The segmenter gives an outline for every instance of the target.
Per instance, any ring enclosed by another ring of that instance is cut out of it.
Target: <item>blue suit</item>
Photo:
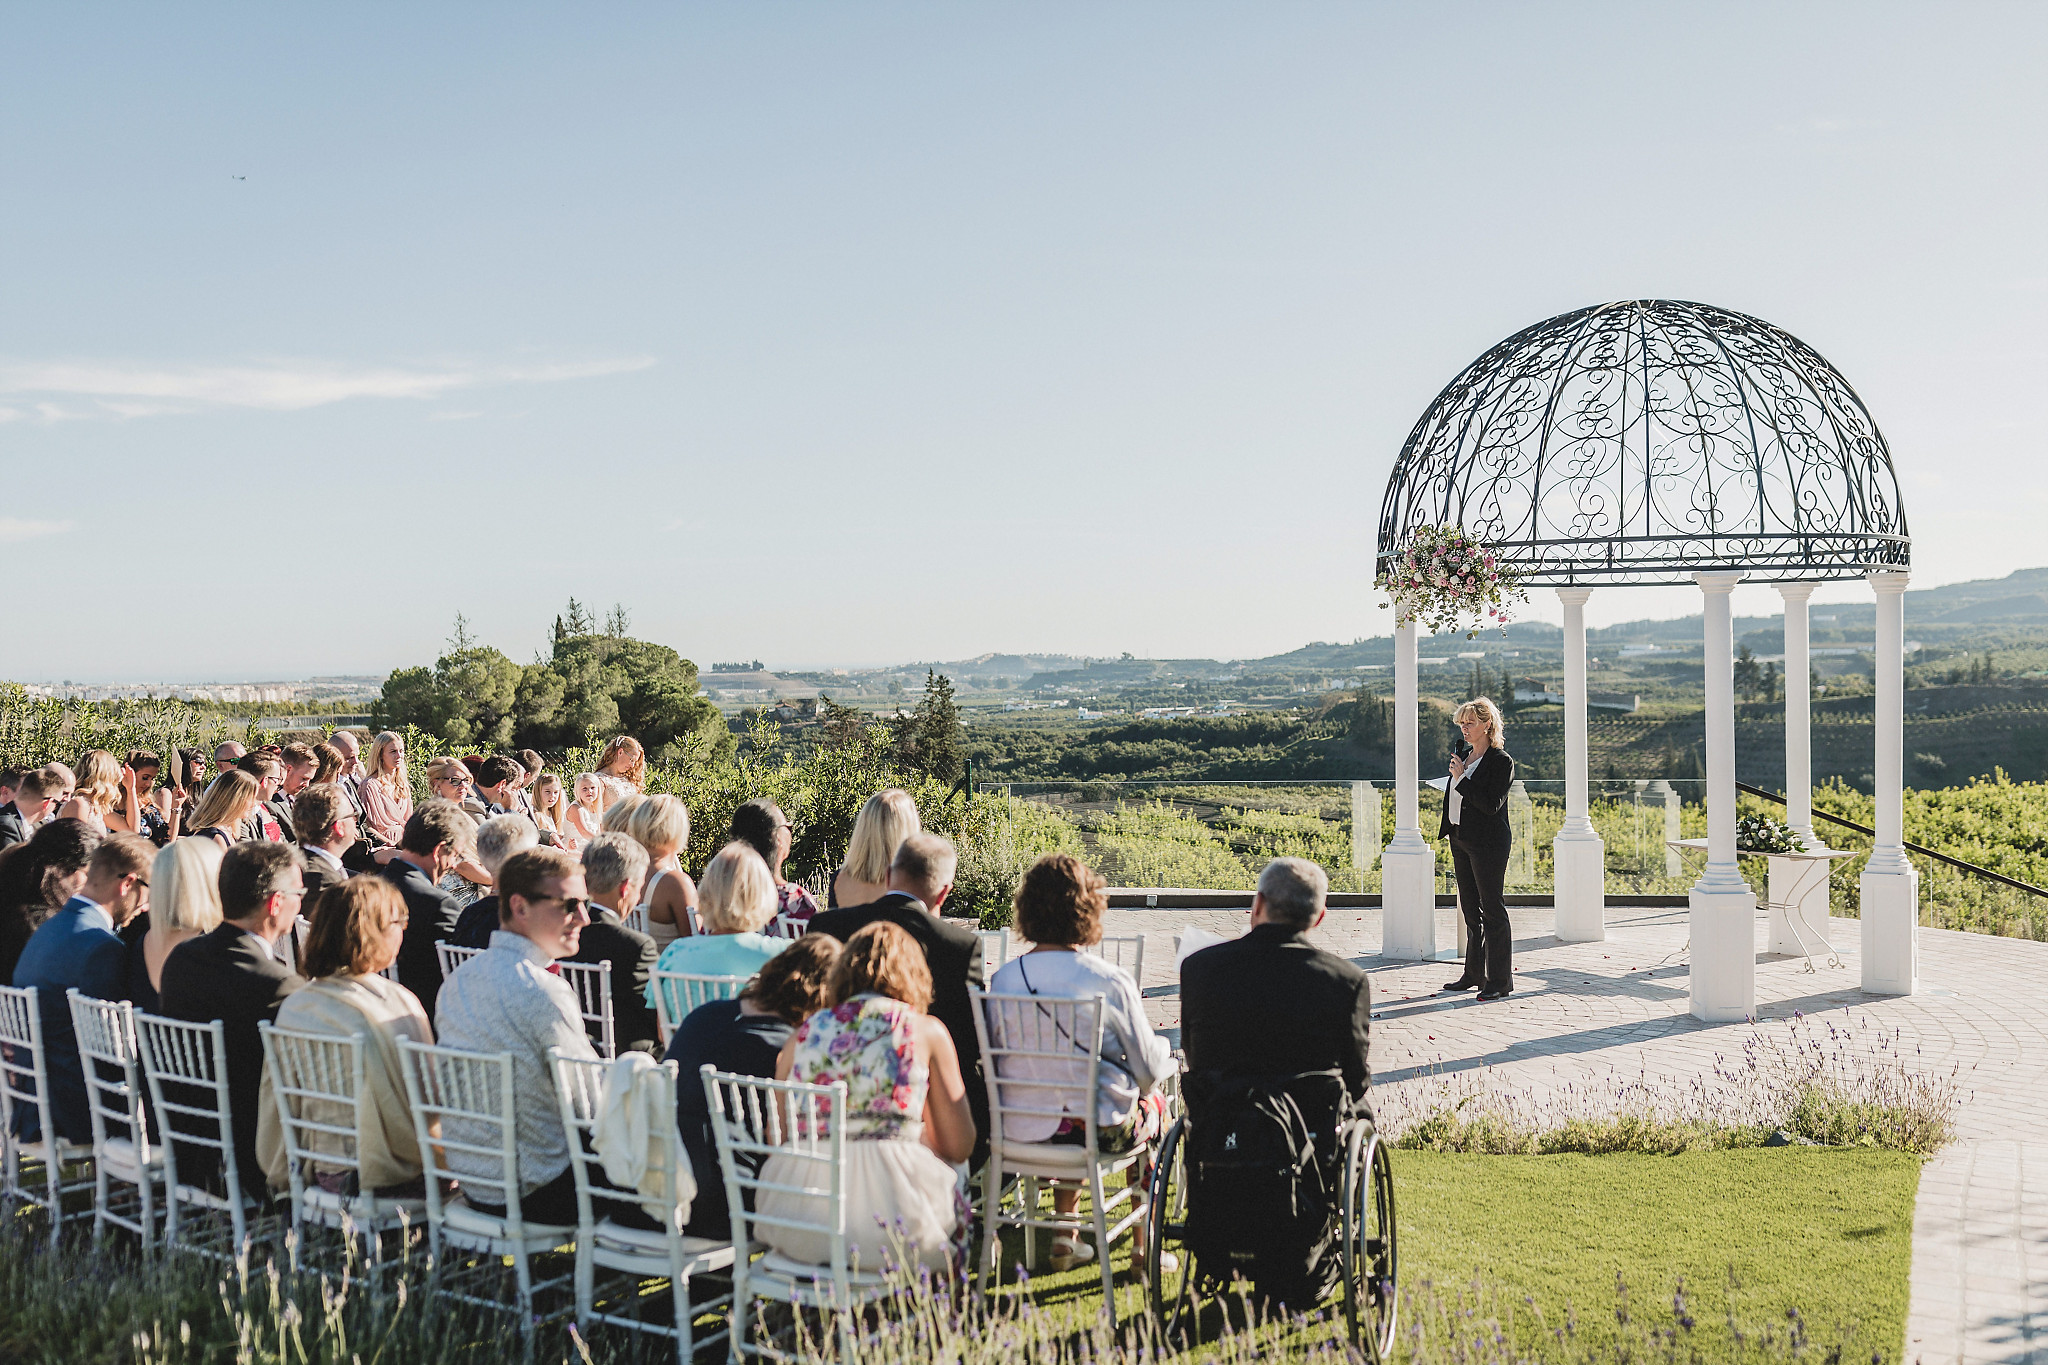
[[[67,1141],[90,1143],[92,1135],[82,1064],[66,990],[76,986],[82,994],[108,1000],[120,1000],[126,951],[106,908],[82,896],[75,896],[31,936],[14,971],[14,986],[37,988],[52,1109],[59,1135]],[[18,1135],[31,1142],[41,1137],[34,1107],[16,1108]]]

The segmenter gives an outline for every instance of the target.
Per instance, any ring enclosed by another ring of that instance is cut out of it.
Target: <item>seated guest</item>
[[[646,874],[646,855],[637,843],[624,835],[606,834],[590,842],[580,858],[590,899],[590,923],[582,932],[579,947],[572,960],[583,963],[611,962],[611,991],[615,1040],[618,1051],[637,1050],[651,1052],[658,1050],[658,1023],[648,985],[657,957],[652,937],[623,925],[621,905],[631,908],[630,897]]]
[[[727,845],[707,863],[699,889],[699,911],[705,932],[673,942],[659,957],[658,970],[704,975],[752,976],[763,964],[787,946],[789,940],[764,936],[759,931],[773,919],[776,904],[774,885],[767,866],[748,844],[736,841]],[[653,1004],[652,990],[646,998]]]
[[[794,829],[780,808],[772,801],[758,798],[740,805],[735,811],[731,823],[731,838],[746,842],[763,858],[775,883],[778,914],[788,916],[802,929],[818,911],[817,903],[807,889],[783,878],[783,865],[790,852]]]
[[[585,772],[576,776],[573,784],[571,805],[568,815],[568,827],[576,841],[587,841],[603,831],[601,806],[603,789],[595,774]]]
[[[475,796],[470,771],[464,760],[442,755],[432,760],[427,767],[428,786],[435,799],[453,802],[471,819],[473,828],[478,828],[496,813],[485,807]],[[492,883],[491,876],[471,857],[466,857],[442,874],[438,884],[464,908],[472,906],[488,892]]]
[[[259,788],[259,809],[242,826],[241,839],[259,839],[269,842],[294,842],[289,813],[280,796],[286,776],[286,766],[276,753],[259,749],[237,761],[237,768],[257,780]]]
[[[471,855],[475,837],[475,825],[461,809],[448,801],[434,799],[421,804],[406,821],[397,849],[380,874],[398,888],[408,907],[408,921],[397,963],[399,982],[412,992],[431,1016],[442,983],[435,943],[451,940],[463,907],[437,885],[442,874]]]
[[[20,985],[11,979],[17,963],[31,936],[82,888],[91,859],[103,837],[77,821],[53,821],[37,829],[29,841],[0,853],[0,983]]]
[[[178,840],[157,851],[150,871],[151,908],[135,920],[145,931],[131,940],[123,996],[146,1013],[161,1013],[161,985],[163,968],[171,952],[185,942],[213,931],[224,919],[217,883],[224,853],[210,840]]]
[[[536,777],[532,785],[530,803],[533,807],[535,822],[543,841],[573,854],[579,852],[586,840],[575,833],[570,821],[568,800],[558,776],[542,772]]]
[[[515,854],[538,845],[540,841],[535,826],[522,815],[500,814],[487,819],[476,831],[476,861],[493,881],[502,865]],[[487,947],[500,918],[498,897],[494,892],[475,901],[463,910],[449,941],[457,946],[481,949]]]
[[[186,836],[209,839],[224,849],[241,839],[243,826],[259,818],[262,797],[258,779],[245,772],[233,769],[217,776],[196,803],[187,820]]]
[[[279,794],[288,813],[293,808],[297,795],[313,782],[321,763],[320,757],[312,746],[299,742],[282,745],[278,756],[284,765],[285,775]]]
[[[368,831],[385,847],[400,844],[406,823],[413,813],[414,803],[406,761],[404,737],[387,730],[377,735],[371,745],[365,766],[367,771],[360,779],[357,789]]]
[[[520,781],[525,771],[517,760],[505,755],[493,755],[484,759],[478,768],[476,776],[476,795],[484,805],[487,817],[510,813],[528,814],[517,810]]]
[[[141,800],[138,809],[141,825],[139,831],[160,848],[180,834],[183,796],[170,782],[159,786],[164,766],[156,754],[147,750],[129,750],[126,763],[135,776],[135,788]]]
[[[1077,950],[1101,942],[1105,880],[1070,855],[1050,854],[1040,858],[1021,879],[1013,898],[1016,932],[1035,947],[999,968],[989,988],[992,993],[1102,1002],[1102,1055],[1095,1106],[1101,1152],[1118,1155],[1155,1141],[1164,1132],[1165,1102],[1159,1086],[1175,1069],[1170,1044],[1149,1026],[1139,986],[1123,968],[1098,955]],[[1017,1118],[1006,1131],[1006,1141],[1081,1145],[1086,1140],[1085,1097],[1033,1088],[1019,1098],[1033,1107],[1049,1107],[1056,1095],[1069,1118]],[[1052,1266],[1058,1272],[1095,1257],[1097,1248],[1076,1234],[1059,1233],[1052,1242]],[[1063,1182],[1055,1190],[1056,1213],[1071,1216],[1081,1193],[1077,1183]],[[1134,1257],[1143,1258],[1145,1223],[1134,1224]],[[1135,1165],[1126,1172],[1131,1184],[1144,1185],[1150,1173]],[[1059,1080],[1065,1073],[1040,1070],[1012,1073]]]
[[[310,746],[316,761],[315,770],[307,785],[325,785],[337,783],[348,765],[340,749],[331,743],[323,742]]]
[[[856,817],[845,862],[835,872],[828,888],[828,908],[870,904],[888,893],[889,868],[903,840],[921,831],[921,823],[914,802],[907,792],[892,787],[869,798]]]
[[[55,774],[46,768],[29,771],[20,777],[14,796],[0,811],[0,851],[27,842],[47,819],[55,803],[54,798],[59,788],[59,782]]]
[[[395,887],[381,878],[365,877],[335,886],[318,904],[300,961],[309,983],[289,996],[277,1010],[276,1027],[304,1032],[359,1037],[365,1057],[365,1085],[352,1112],[336,1105],[305,1114],[309,1120],[354,1129],[353,1154],[360,1163],[359,1185],[351,1189],[346,1169],[316,1170],[315,1179],[328,1192],[351,1197],[366,1190],[390,1197],[421,1194],[422,1162],[402,1072],[398,1040],[432,1044],[435,1036],[417,999],[402,986],[378,974],[396,961],[407,919],[406,903]],[[257,1152],[272,1190],[289,1185],[288,1159],[270,1076],[265,1073],[259,1110]],[[315,1137],[315,1143],[342,1143],[338,1137]],[[339,1145],[318,1150],[344,1152]]]
[[[670,794],[647,796],[631,795],[607,808],[601,825],[605,831],[628,834],[645,848],[650,862],[650,878],[643,888],[642,904],[647,930],[660,949],[691,933],[688,910],[696,907],[698,895],[694,882],[682,871],[678,856],[689,840],[689,815],[683,802]]]
[[[103,834],[111,832],[141,833],[142,828],[136,775],[110,752],[95,748],[82,756],[72,797],[57,812],[58,817],[79,819]]]
[[[1251,928],[1243,937],[1193,953],[1181,965],[1183,1043],[1187,1075],[1182,1087],[1190,1120],[1199,1127],[1204,1113],[1236,1112],[1232,1083],[1323,1072],[1341,1078],[1311,1083],[1295,1094],[1311,1132],[1334,1134],[1344,1117],[1367,1109],[1370,990],[1367,974],[1349,961],[1313,946],[1305,936],[1326,913],[1327,876],[1320,866],[1299,857],[1273,859],[1261,873],[1251,912]],[[1338,1268],[1333,1255],[1321,1257],[1317,1266],[1296,1265],[1274,1279],[1254,1277],[1260,1296],[1306,1308],[1332,1285]]]
[[[909,935],[891,923],[873,923],[852,936],[833,971],[832,1008],[814,1014],[798,1027],[778,1058],[777,1079],[847,1086],[845,1166],[841,1174],[848,1255],[869,1272],[904,1254],[938,1270],[961,1254],[969,1220],[962,1217],[955,1164],[966,1161],[977,1142],[960,1063],[946,1028],[924,1012],[933,986],[922,955]],[[754,1230],[773,1249],[801,1263],[822,1264],[830,1256],[828,1238],[813,1231],[761,1223]],[[773,1218],[821,1222],[820,1197],[765,1189],[758,1196],[758,1213]],[[763,1180],[798,1188],[816,1184],[825,1173],[805,1158],[777,1152],[763,1165]]]
[[[248,752],[245,746],[235,741],[225,741],[215,747],[213,759],[217,774],[223,774],[235,768],[238,763]]]
[[[798,1024],[830,1004],[830,978],[843,946],[827,935],[807,935],[765,963],[737,999],[709,1001],[682,1019],[671,1039],[665,1058],[678,1064],[677,1125],[697,1178],[698,1193],[689,1213],[688,1235],[723,1241],[730,1236],[729,1210],[703,1085],[689,1083],[706,1063],[724,1073],[767,1078],[776,1076],[778,1057]]]
[[[580,866],[560,849],[532,848],[510,858],[499,872],[501,923],[484,952],[460,965],[441,989],[435,1022],[443,1046],[482,1053],[512,1054],[522,1213],[528,1223],[573,1224],[578,1216],[574,1181],[549,1050],[558,1047],[566,1056],[595,1059],[598,1055],[588,1040],[575,990],[561,977],[554,964],[575,954],[587,923],[587,890]],[[449,1148],[447,1161],[457,1175],[497,1176],[497,1162]],[[455,1143],[495,1144],[498,1138],[472,1124],[449,1120],[442,1135]],[[497,1186],[479,1186],[467,1196],[472,1206],[491,1216],[504,1216],[505,1205],[489,1201],[483,1192],[503,1194]]]
[[[121,999],[125,951],[117,931],[149,906],[150,863],[155,850],[144,838],[116,833],[98,843],[79,891],[33,933],[13,971],[14,986],[37,989],[53,1116],[61,1138],[88,1144],[93,1138],[82,1064],[66,990],[75,987],[84,995],[111,1001]],[[38,1124],[34,1106],[16,1106],[17,1124],[33,1128]],[[33,1141],[41,1134],[24,1130],[18,1134]]]
[[[354,808],[339,787],[329,784],[313,784],[300,789],[293,801],[293,825],[306,861],[305,880],[308,915],[316,908],[318,894],[348,879],[351,871],[343,864],[342,856],[358,839],[358,824]]]
[[[969,988],[983,986],[980,944],[973,930],[944,923],[938,913],[949,895],[958,860],[952,844],[940,835],[913,833],[901,841],[888,872],[889,890],[870,904],[821,911],[811,922],[810,932],[826,933],[845,942],[866,925],[885,921],[905,930],[921,948],[932,983],[931,1015],[946,1026],[968,1084],[968,1100],[980,1135],[988,1133],[987,1104]],[[977,1148],[977,1162],[985,1151],[985,1142]]]
[[[258,1023],[275,1022],[280,1004],[306,982],[280,958],[279,942],[296,922],[303,899],[303,858],[294,845],[250,840],[233,846],[222,858],[218,881],[223,920],[213,931],[179,945],[166,957],[161,976],[162,1014],[191,1022],[223,1021],[227,1074],[237,1166],[246,1193],[260,1202],[267,1196],[255,1142],[264,1062]]]
[[[645,791],[646,760],[644,750],[638,741],[629,736],[619,736],[610,740],[600,757],[595,774],[604,791],[602,807],[607,813],[614,804]]]

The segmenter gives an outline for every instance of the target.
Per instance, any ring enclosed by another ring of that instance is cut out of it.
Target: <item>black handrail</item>
[[[1966,871],[2041,897],[2048,898],[2048,890],[2004,875],[1902,839],[1902,845],[1907,850]],[[1816,817],[1873,838],[1877,835],[1873,829],[1817,809],[1810,812]],[[1739,781],[1735,785],[1739,791],[1784,805],[1788,804],[1786,796]]]

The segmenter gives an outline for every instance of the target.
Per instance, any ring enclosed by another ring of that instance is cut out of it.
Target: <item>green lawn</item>
[[[1852,1336],[1861,1347],[1897,1361],[1903,1344],[1919,1157],[1876,1149],[1790,1148],[1695,1152],[1678,1156],[1497,1156],[1404,1152],[1394,1154],[1403,1283],[1430,1282],[1453,1293],[1480,1278],[1494,1295],[1490,1310],[1513,1320],[1513,1335],[1529,1346],[1575,1309],[1580,1336],[1612,1337],[1616,1332],[1617,1274],[1627,1283],[1632,1310],[1668,1322],[1673,1292],[1681,1275],[1703,1350],[1727,1346],[1729,1312],[1746,1328],[1785,1322],[1787,1308],[1799,1309],[1811,1340],[1828,1345]],[[1524,1297],[1540,1305],[1547,1322],[1538,1324]]]

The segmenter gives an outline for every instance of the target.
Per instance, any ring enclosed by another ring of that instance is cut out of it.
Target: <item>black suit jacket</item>
[[[394,859],[380,870],[382,875],[399,889],[407,904],[409,920],[404,932],[396,964],[399,982],[418,998],[428,1018],[432,1019],[442,981],[435,944],[452,939],[463,909],[459,902],[429,879],[421,869],[401,859]]]
[[[28,841],[34,832],[14,802],[10,801],[0,808],[0,851]]]
[[[1507,812],[1507,798],[1513,782],[1514,761],[1504,750],[1490,747],[1476,772],[1470,771],[1454,786],[1461,798],[1461,817],[1457,836],[1460,844],[1505,852],[1512,838]],[[1451,837],[1448,791],[1440,817],[1439,837]]]
[[[310,919],[315,901],[320,893],[348,879],[350,873],[345,867],[338,870],[328,863],[321,856],[302,847],[305,865],[303,873],[306,913]]]
[[[579,948],[572,961],[589,964],[610,961],[615,1041],[620,1054],[636,1047],[659,1054],[656,1010],[647,1000],[647,988],[659,954],[652,937],[624,926],[615,912],[594,903],[588,907],[592,922],[581,931]]]
[[[906,893],[892,892],[869,904],[822,911],[811,919],[807,931],[827,934],[844,942],[870,923],[889,922],[907,931],[924,952],[933,983],[933,999],[929,1013],[946,1027],[958,1052],[969,1103],[978,1131],[976,1163],[980,1162],[988,1131],[988,1103],[969,988],[984,986],[979,941],[973,931],[948,924],[928,912],[920,901]]]
[[[237,1161],[243,1187],[262,1198],[266,1183],[255,1152],[264,1059],[258,1022],[274,1023],[282,1000],[305,984],[304,979],[270,954],[259,940],[234,924],[224,923],[210,932],[177,946],[165,961],[161,973],[161,1008],[166,1017],[195,1022],[222,1020]]]
[[[1355,964],[1313,946],[1303,931],[1276,924],[1260,924],[1239,939],[1194,953],[1181,965],[1182,1043],[1190,1076],[1190,1104],[1195,1104],[1196,1080],[1270,1077],[1316,1071],[1340,1071],[1352,1101],[1362,1103],[1370,1083],[1368,1055],[1371,1002],[1368,976]]]

